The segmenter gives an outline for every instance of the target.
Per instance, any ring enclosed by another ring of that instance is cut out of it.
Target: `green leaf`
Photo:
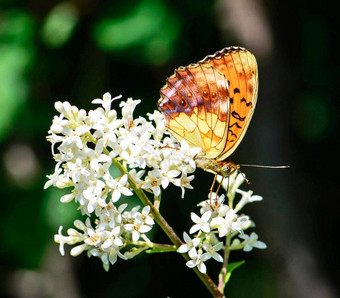
[[[233,271],[245,263],[245,260],[242,260],[242,261],[230,263],[227,267],[227,273],[224,279],[224,285],[223,289],[225,287],[229,280]],[[220,272],[219,276],[221,276],[222,272]]]

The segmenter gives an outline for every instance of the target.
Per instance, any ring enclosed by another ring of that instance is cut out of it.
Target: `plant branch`
[[[229,260],[230,250],[229,248],[230,244],[230,236],[227,236],[225,241],[224,256],[223,260],[224,259],[223,263],[219,276],[219,280],[218,287],[219,291],[223,293],[225,285],[225,280],[227,273],[227,269]]]

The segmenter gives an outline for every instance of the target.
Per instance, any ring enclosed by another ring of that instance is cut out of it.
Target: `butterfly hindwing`
[[[224,75],[214,68],[210,66],[204,66],[196,64],[192,64],[186,67],[181,67],[175,71],[174,75],[167,79],[167,83],[161,90],[161,98],[158,103],[158,107],[163,113],[165,117],[166,125],[172,133],[174,133],[177,139],[185,139],[192,146],[201,147],[209,158],[216,158],[224,150],[226,141],[229,104],[228,97],[228,84]]]

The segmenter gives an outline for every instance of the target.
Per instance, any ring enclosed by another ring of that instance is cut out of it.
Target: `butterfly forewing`
[[[248,126],[255,107],[257,96],[257,66],[255,58],[251,53],[242,48],[230,47],[208,56],[196,64],[178,68],[172,76],[166,80],[166,84],[161,90],[161,97],[158,103],[159,109],[163,112],[165,119],[165,124],[178,140],[185,139],[192,146],[201,147],[207,158],[219,160],[225,160],[235,149],[243,137]]]
[[[214,55],[208,56],[199,62],[200,64],[213,66],[215,68],[225,75],[229,83],[230,109],[229,113],[228,134],[226,145],[223,151],[217,158],[217,160],[223,160],[232,154],[242,139],[250,122],[256,104],[258,84],[257,71],[257,65],[256,60],[253,54],[243,48],[238,48],[233,47],[229,48],[226,48],[218,52]]]

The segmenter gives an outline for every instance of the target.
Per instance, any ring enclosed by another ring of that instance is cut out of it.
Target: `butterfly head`
[[[227,159],[225,160],[216,162],[219,164],[219,165],[221,169],[221,175],[224,177],[229,176],[235,172],[235,171],[239,170],[240,166],[231,161],[232,160]]]
[[[233,173],[238,170],[239,170],[240,166],[228,159],[222,161],[218,161],[207,157],[203,154],[200,154],[196,155],[195,160],[197,167],[201,168],[206,171],[211,173],[220,175],[224,177],[230,176]]]

